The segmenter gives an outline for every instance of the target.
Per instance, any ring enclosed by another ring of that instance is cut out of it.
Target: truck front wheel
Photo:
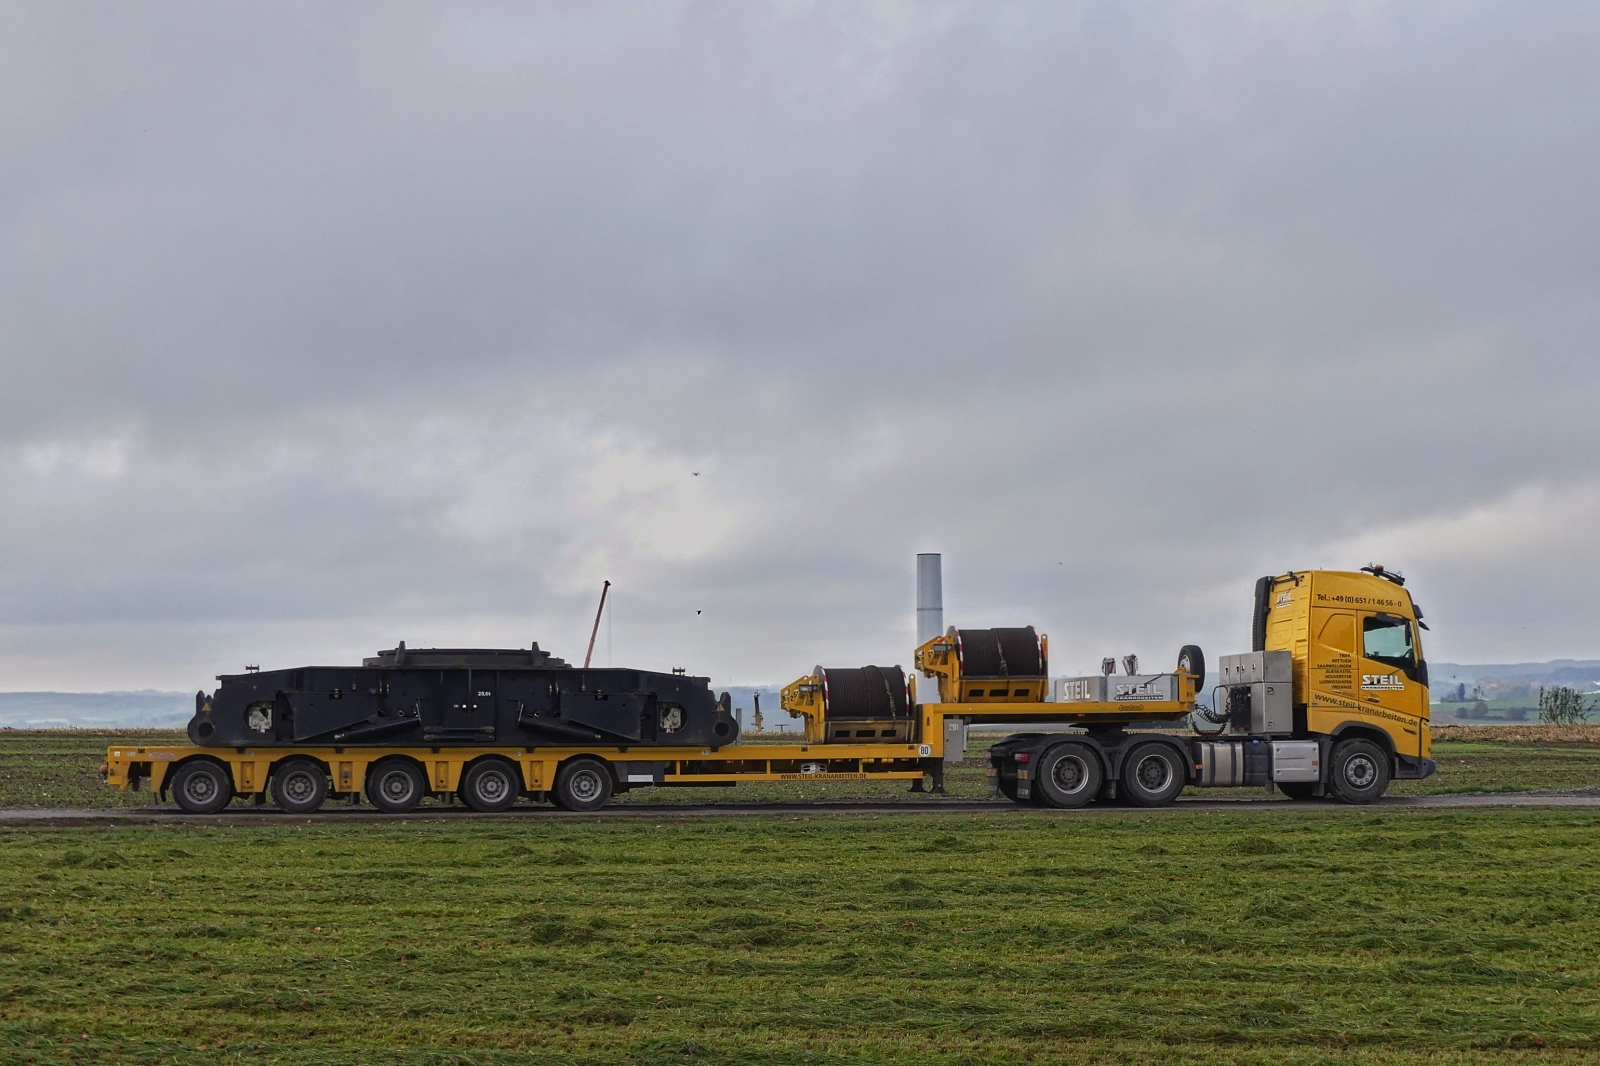
[[[175,773],[171,785],[175,801],[183,811],[193,814],[213,814],[223,809],[231,801],[234,792],[229,772],[223,765],[211,759],[203,758],[184,763]]]
[[[1369,740],[1352,738],[1336,744],[1331,753],[1330,788],[1334,797],[1348,804],[1367,804],[1379,799],[1386,790],[1390,777],[1388,758],[1377,744]]]
[[[1038,792],[1050,806],[1067,809],[1082,807],[1093,801],[1100,788],[1102,772],[1098,756],[1086,744],[1068,743],[1051,748],[1040,762],[1035,784]]]
[[[1187,782],[1185,762],[1174,749],[1165,744],[1145,744],[1134,749],[1124,765],[1122,779],[1122,792],[1131,803],[1144,807],[1165,806],[1175,801]]]

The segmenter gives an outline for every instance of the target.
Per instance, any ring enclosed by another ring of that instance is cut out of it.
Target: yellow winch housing
[[[1049,697],[1048,637],[1037,633],[1032,626],[1017,628],[966,630],[951,627],[944,635],[933,638],[915,650],[914,668],[936,679],[941,703],[1042,703]]]

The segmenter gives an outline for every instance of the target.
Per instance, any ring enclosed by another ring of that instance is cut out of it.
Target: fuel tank
[[[736,742],[740,730],[727,695],[714,696],[708,678],[626,669],[577,669],[534,646],[530,649],[406,649],[403,643],[351,667],[314,666],[220,676],[213,694],[196,693],[196,714],[187,727],[191,741],[200,746],[385,745],[509,745],[521,747],[599,745],[718,747]]]

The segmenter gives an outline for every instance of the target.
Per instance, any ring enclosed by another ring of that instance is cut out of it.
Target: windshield
[[[1363,654],[1369,659],[1400,666],[1410,666],[1415,662],[1409,622],[1405,619],[1388,615],[1369,616],[1363,620]]]

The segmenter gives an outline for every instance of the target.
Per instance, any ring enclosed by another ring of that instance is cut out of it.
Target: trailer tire
[[[401,757],[392,757],[380,761],[368,772],[366,786],[368,800],[379,810],[392,814],[406,814],[417,808],[426,793],[427,782],[421,770],[411,760]]]
[[[564,764],[556,774],[552,796],[558,806],[567,811],[584,812],[598,810],[611,798],[613,787],[611,774],[605,763],[593,758],[575,758]]]
[[[314,812],[322,806],[327,796],[328,786],[326,770],[320,763],[308,758],[292,758],[279,765],[273,774],[272,795],[278,807],[289,814],[305,814]]]
[[[1064,743],[1051,748],[1044,755],[1039,764],[1036,792],[1048,806],[1065,809],[1079,808],[1093,802],[1101,787],[1103,775],[1099,757],[1089,746],[1078,743]]]
[[[520,774],[515,765],[502,758],[491,757],[474,762],[465,772],[458,793],[463,803],[477,813],[500,813],[512,807],[520,794],[522,786]]]
[[[1364,738],[1353,738],[1339,742],[1332,749],[1329,785],[1332,795],[1342,802],[1350,804],[1368,804],[1380,798],[1386,790],[1390,779],[1389,758],[1377,744]]]
[[[1187,783],[1187,767],[1185,761],[1172,746],[1161,743],[1147,743],[1134,748],[1124,763],[1119,793],[1134,805],[1144,807],[1160,807],[1173,803]]]
[[[224,765],[214,759],[200,758],[183,763],[176,771],[169,786],[177,804],[183,811],[193,814],[214,814],[226,807],[233,797],[234,791],[229,771]]]

